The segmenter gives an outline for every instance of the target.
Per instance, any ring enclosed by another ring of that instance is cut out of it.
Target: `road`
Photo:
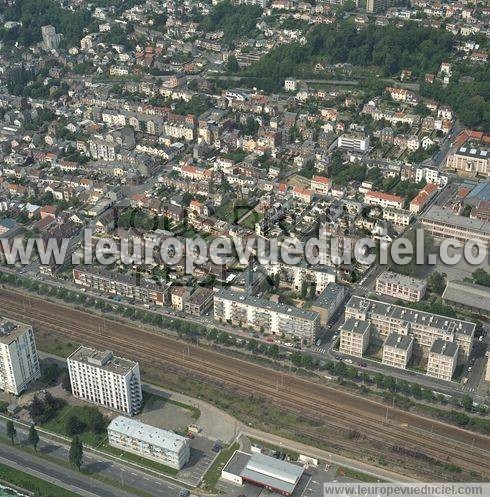
[[[0,455],[16,462],[23,458],[29,461],[24,467],[34,468],[38,471],[53,478],[57,478],[70,484],[84,485],[79,488],[96,493],[91,494],[103,497],[117,497],[135,495],[120,490],[108,484],[102,483],[95,479],[69,470],[64,467],[60,467],[55,463],[42,458],[42,454],[66,463],[69,455],[69,446],[59,443],[47,438],[39,431],[40,441],[38,448],[40,458],[18,450],[10,452],[11,448],[7,447],[7,453],[3,455],[2,451],[6,447],[0,443]],[[178,494],[180,487],[164,480],[115,461],[89,451],[85,449],[83,469],[89,471],[114,482],[115,486],[121,483],[130,486],[154,496],[174,497]],[[27,431],[17,425],[17,443],[27,443]],[[6,423],[3,417],[0,421],[0,435],[6,438]],[[59,475],[66,475],[63,480]]]
[[[84,497],[134,497],[135,494],[131,494],[76,472],[57,465],[39,457],[32,455],[10,446],[0,443],[0,462],[34,476],[76,493]]]
[[[99,348],[110,348],[117,354],[139,361],[144,370],[165,372],[169,370],[186,377],[191,375],[225,389],[262,396],[285,410],[322,419],[338,430],[322,433],[303,426],[294,427],[297,433],[316,437],[316,441],[331,444],[332,439],[348,430],[360,431],[367,439],[378,440],[385,447],[390,447],[394,444],[414,448],[438,459],[442,459],[486,475],[490,475],[490,438],[408,412],[388,407],[384,404],[332,387],[307,380],[210,350],[184,343],[140,327],[131,326],[76,310],[66,305],[57,304],[29,295],[29,305],[24,304],[24,293],[3,288],[0,291],[0,306],[4,315],[22,319],[33,324],[34,328]],[[342,447],[358,448],[357,442],[342,438]]]

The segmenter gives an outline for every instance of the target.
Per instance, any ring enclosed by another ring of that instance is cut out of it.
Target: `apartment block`
[[[401,0],[366,0],[366,11],[369,13],[377,13],[382,12],[386,10],[391,7],[395,6],[401,3]],[[359,0],[356,0],[356,4],[359,4]]]
[[[87,347],[81,346],[68,357],[67,361],[73,395],[82,399],[131,416],[136,414],[140,411],[142,403],[142,394],[139,364],[130,360],[114,356],[110,350],[102,351]]]
[[[346,305],[345,319],[353,318],[365,321],[369,320],[372,326],[371,331],[371,338],[379,340],[384,340],[393,332],[403,335],[412,335],[414,339],[414,350],[418,349],[427,354],[435,340],[439,338],[451,341],[459,345],[458,356],[458,364],[462,363],[468,358],[474,338],[475,324],[470,322],[438,315],[357,296],[352,296]]]
[[[414,217],[413,213],[409,211],[402,209],[388,207],[383,209],[383,213],[382,218],[396,225],[401,226],[409,226]]]
[[[320,324],[324,326],[330,321],[348,295],[348,291],[347,287],[339,285],[330,281],[312,305],[311,309],[320,315]]]
[[[109,425],[107,431],[109,444],[122,450],[136,454],[140,456],[179,470],[190,460],[190,445],[188,439],[172,432],[151,426],[123,416],[117,416]]]
[[[464,243],[470,240],[477,240],[484,243],[487,247],[490,242],[490,222],[484,220],[472,219],[452,213],[449,209],[433,205],[421,216],[422,227],[432,235],[438,238],[453,238]]]
[[[410,203],[409,208],[410,212],[419,213],[425,206],[436,194],[438,190],[438,186],[433,183],[428,183],[417,195]]]
[[[386,271],[379,275],[376,281],[376,292],[389,296],[412,302],[418,302],[424,297],[427,285],[424,280],[419,279],[403,275],[388,271]]]
[[[341,135],[338,139],[338,147],[341,148],[363,152],[367,151],[369,148],[369,136],[364,135],[359,133],[355,133],[351,134],[347,134]]]
[[[398,368],[405,369],[411,357],[413,348],[414,340],[412,336],[408,335],[403,335],[395,332],[391,332],[386,339],[383,345],[382,362],[383,364]]]
[[[429,353],[427,369],[427,375],[440,379],[448,381],[451,381],[453,375],[457,365],[458,351],[459,346],[456,343],[439,338],[434,341]]]
[[[331,187],[331,179],[328,178],[323,176],[314,175],[311,180],[310,188],[315,192],[321,194],[327,194],[329,191]]]
[[[213,304],[213,298],[214,294],[213,290],[206,288],[202,287],[198,287],[187,300],[184,305],[185,312],[192,315],[197,316],[201,316],[210,309]]]
[[[18,395],[26,389],[29,383],[38,379],[41,375],[38,355],[33,331],[30,325],[9,319],[4,317],[0,317],[0,389],[9,394]]]
[[[115,161],[116,157],[120,150],[120,146],[115,142],[98,138],[93,138],[89,140],[89,145],[90,153],[93,159],[97,160],[110,161]]]
[[[227,322],[245,328],[250,328],[263,331],[268,334],[279,335],[285,334],[311,342],[315,339],[319,329],[320,317],[318,313],[310,310],[305,310],[281,303],[274,302],[264,298],[259,298],[221,289],[214,297],[214,320],[222,322]]]
[[[370,338],[370,325],[369,321],[362,321],[352,318],[348,318],[341,327],[339,351],[342,353],[358,357],[362,357],[368,347]]]
[[[364,197],[364,202],[369,205],[379,205],[382,207],[389,207],[393,208],[402,209],[404,205],[405,201],[404,197],[399,196],[381,192],[372,191],[368,191]]]
[[[103,268],[99,268],[91,266],[79,266],[73,270],[73,277],[76,284],[110,295],[115,295],[140,302],[162,306],[169,301],[169,292],[167,287],[163,287],[157,284],[134,275],[126,275],[114,272]]]

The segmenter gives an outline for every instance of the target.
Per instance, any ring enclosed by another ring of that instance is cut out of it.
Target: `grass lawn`
[[[78,348],[79,344],[74,342],[62,340],[49,334],[49,333],[38,330],[36,330],[36,343],[39,349],[46,353],[56,355],[62,357],[67,357],[70,355]]]
[[[65,430],[65,425],[66,421],[70,416],[74,416],[86,423],[88,419],[87,410],[80,406],[66,405],[51,419],[47,423],[43,424],[42,428],[53,433],[68,437],[70,436]],[[82,442],[93,447],[97,447],[106,440],[106,435],[105,431],[99,434],[95,433],[92,431],[87,430],[82,433],[78,434]]]
[[[154,461],[123,450],[115,447],[110,446],[106,441],[104,444],[100,446],[100,449],[117,457],[123,461],[133,462],[142,466],[170,476],[174,477],[178,474],[178,470]]]
[[[337,476],[342,476],[358,480],[364,482],[381,482],[383,481],[368,474],[352,469],[344,467],[339,467],[337,470]]]
[[[80,497],[80,494],[75,493],[64,488],[60,487],[24,472],[3,464],[0,464],[0,481],[10,484],[23,489],[39,497]]]
[[[239,443],[234,443],[226,449],[221,451],[214,461],[213,463],[206,473],[203,478],[203,484],[204,488],[211,490],[215,487],[221,475],[221,471],[226,463],[235,451],[239,449]]]

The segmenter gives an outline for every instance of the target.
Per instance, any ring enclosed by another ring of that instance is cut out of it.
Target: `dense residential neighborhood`
[[[7,0],[0,5],[0,437],[0,480],[13,488],[48,497],[85,495],[182,497],[208,495],[255,497],[269,492],[296,497],[322,495],[328,485],[358,482],[472,482],[489,484],[490,306],[490,90],[489,86],[490,6],[475,0],[123,0]]]

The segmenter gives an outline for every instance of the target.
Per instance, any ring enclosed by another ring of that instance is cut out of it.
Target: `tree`
[[[229,56],[226,66],[227,71],[232,72],[238,72],[239,68],[239,65],[236,56],[232,54],[232,55]]]
[[[69,374],[65,371],[64,371],[61,378],[61,385],[63,389],[67,392],[71,393],[71,383]]]
[[[36,429],[34,425],[31,425],[28,435],[28,441],[33,447],[36,452],[37,452],[37,448],[39,441],[39,436]]]
[[[85,424],[76,416],[73,415],[68,417],[65,423],[65,432],[69,435],[71,436],[79,434],[83,432],[85,428]]]
[[[16,429],[12,420],[8,420],[6,424],[6,429],[8,438],[10,438],[12,446],[13,444],[14,446],[14,437],[15,439],[17,433],[16,430]]]
[[[76,468],[80,471],[83,461],[83,445],[78,436],[72,438],[69,454],[69,461],[72,466]]]
[[[444,291],[446,285],[446,281],[445,274],[440,272],[434,271],[429,276],[427,280],[428,287],[430,291],[441,295]]]

